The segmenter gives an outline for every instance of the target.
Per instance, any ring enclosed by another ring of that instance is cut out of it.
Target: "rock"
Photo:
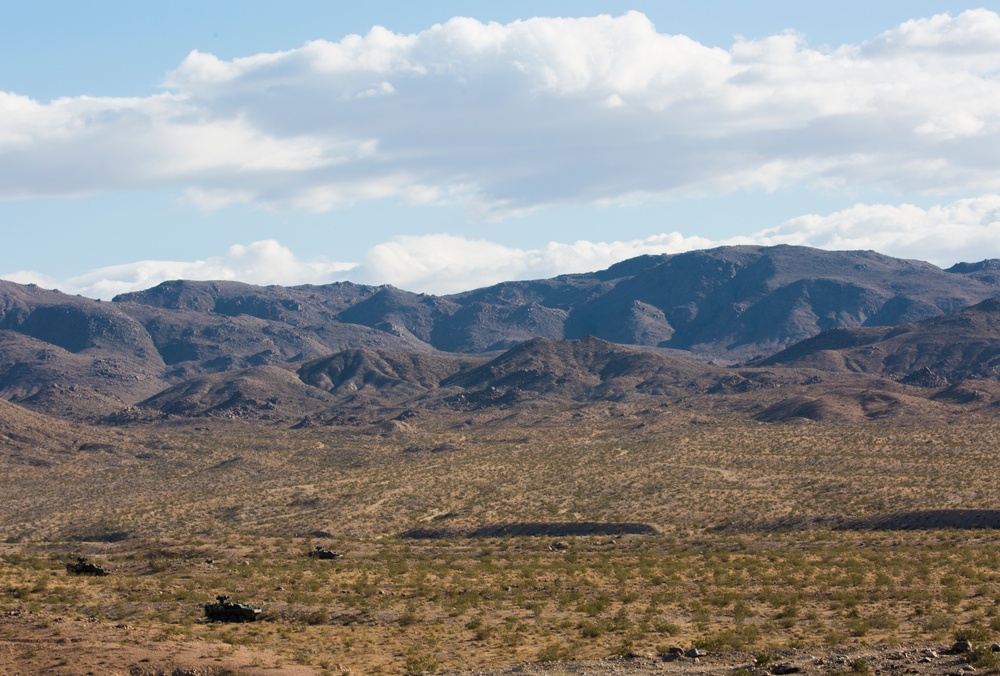
[[[681,648],[677,646],[673,646],[668,649],[663,655],[664,659],[672,660],[683,656],[685,651]]]
[[[949,383],[947,378],[935,373],[927,367],[924,367],[903,378],[900,382],[910,385],[927,388],[938,388],[947,386]]]
[[[802,669],[798,666],[786,663],[776,665],[771,668],[771,673],[776,675],[801,673]]]

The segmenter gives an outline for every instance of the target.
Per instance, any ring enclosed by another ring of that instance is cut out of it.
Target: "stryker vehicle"
[[[91,563],[84,557],[78,557],[76,563],[66,563],[67,572],[78,575],[87,575],[104,576],[108,574],[106,569],[99,565]]]
[[[321,559],[333,559],[342,558],[345,554],[338,552],[317,545],[313,551],[309,552],[309,556]]]
[[[217,595],[217,602],[205,604],[204,609],[205,616],[209,621],[230,622],[250,622],[255,621],[260,617],[262,610],[246,604],[232,601],[230,595]]]

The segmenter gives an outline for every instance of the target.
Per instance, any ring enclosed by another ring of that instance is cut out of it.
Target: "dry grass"
[[[984,640],[1000,637],[1000,559],[995,528],[1000,527],[1000,467],[994,461],[1000,426],[985,423],[960,427],[782,426],[708,420],[703,425],[670,411],[640,411],[608,405],[499,418],[434,417],[386,435],[376,425],[298,430],[182,427],[130,432],[133,445],[55,457],[48,468],[8,462],[0,479],[0,538],[0,616],[0,642],[35,637],[43,646],[58,641],[56,618],[103,627],[125,625],[172,650],[231,651],[226,663],[250,672],[277,664],[320,673],[392,673],[661,651],[672,645],[764,652],[800,647],[949,640],[963,631]],[[583,521],[652,523],[659,535],[619,536],[403,539],[398,534],[415,527],[464,533],[494,523]],[[225,592],[265,607],[266,622],[230,626],[204,623],[200,605]],[[108,578],[69,577],[63,564],[80,552],[113,569]],[[330,562],[305,556],[318,543],[348,553]]]

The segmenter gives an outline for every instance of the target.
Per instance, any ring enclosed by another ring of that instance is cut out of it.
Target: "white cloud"
[[[605,268],[622,260],[644,254],[675,253],[712,245],[712,241],[701,237],[686,237],[676,232],[632,241],[600,242],[579,241],[572,243],[552,242],[542,249],[521,249],[483,240],[474,240],[446,234],[419,236],[402,236],[372,247],[357,268],[348,275],[352,281],[369,284],[388,283],[401,288],[435,294],[454,293],[510,280],[547,278],[561,274],[587,272]]]
[[[232,246],[222,255],[191,262],[169,261],[143,261],[102,268],[68,279],[56,280],[33,271],[18,271],[1,276],[6,279],[107,299],[119,293],[147,288],[169,279],[235,280],[264,285],[320,284],[343,280],[375,285],[390,284],[410,291],[445,294],[474,289],[503,281],[547,278],[562,274],[596,271],[638,255],[682,252],[725,245],[750,244],[768,245],[791,244],[834,250],[874,250],[896,257],[925,260],[946,268],[956,262],[1000,258],[1000,194],[990,194],[923,209],[913,205],[859,205],[824,216],[809,213],[749,236],[718,240],[672,232],[635,240],[604,242],[578,241],[570,243],[553,242],[536,249],[510,247],[499,243],[446,234],[398,237],[371,247],[360,262],[332,262],[324,259],[304,260],[274,240]]]
[[[996,149],[1000,143],[1000,16],[986,9],[912,20],[860,44],[819,51],[795,33],[737,42],[728,50],[708,47],[681,35],[662,34],[642,13],[574,19],[537,18],[504,25],[459,17],[416,34],[401,35],[379,28],[334,42],[317,39],[298,48],[226,61],[195,50],[165,79],[166,93],[146,98],[74,97],[44,103],[0,91],[0,198],[71,195],[166,186],[183,186],[190,204],[215,209],[237,202],[289,210],[324,211],[375,198],[393,197],[425,203],[464,202],[477,217],[495,218],[553,204],[608,202],[654,196],[700,195],[748,189],[770,191],[798,184],[817,184],[840,190],[866,188],[931,193],[1000,191]]]
[[[4,279],[24,284],[34,283],[47,288],[57,288],[64,292],[95,298],[109,299],[120,293],[150,288],[164,281],[178,279],[201,280],[234,280],[263,285],[278,284],[283,285],[320,284],[342,279],[346,270],[352,269],[356,265],[322,260],[304,261],[299,259],[287,248],[273,240],[263,240],[247,245],[234,244],[223,255],[190,262],[153,260],[148,260],[99,268],[81,275],[58,281],[34,271],[19,271],[3,275]]]
[[[352,281],[371,284],[390,283],[401,288],[437,294],[459,292],[508,280],[548,278],[561,274],[596,271],[632,257],[647,254],[676,253],[719,246],[746,244],[770,245],[789,244],[832,250],[875,250],[895,257],[925,260],[945,268],[959,261],[976,261],[1000,256],[1000,194],[990,194],[923,209],[913,205],[860,204],[825,216],[813,214],[800,216],[751,235],[718,240],[675,232],[627,241],[601,242],[579,241],[572,243],[552,242],[542,249],[523,249],[443,234],[400,238],[372,247],[358,267],[347,274]]]
[[[824,216],[812,214],[794,218],[776,227],[759,232],[751,238],[761,244],[798,244],[833,250],[875,250],[892,256],[925,260],[944,267],[959,261],[977,261],[992,257],[1000,257],[1000,195],[991,194],[924,209],[913,205],[858,205]]]

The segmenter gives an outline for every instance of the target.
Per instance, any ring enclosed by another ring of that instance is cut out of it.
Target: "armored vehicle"
[[[309,556],[321,559],[333,559],[342,558],[345,554],[338,552],[317,545],[313,551],[309,552]]]
[[[260,617],[262,610],[246,604],[232,601],[230,595],[218,595],[215,603],[204,604],[204,614],[209,621],[230,622],[250,622],[255,621]]]
[[[67,572],[78,575],[87,575],[104,576],[108,574],[107,570],[103,567],[99,565],[91,563],[84,557],[78,557],[76,563],[66,563]]]

